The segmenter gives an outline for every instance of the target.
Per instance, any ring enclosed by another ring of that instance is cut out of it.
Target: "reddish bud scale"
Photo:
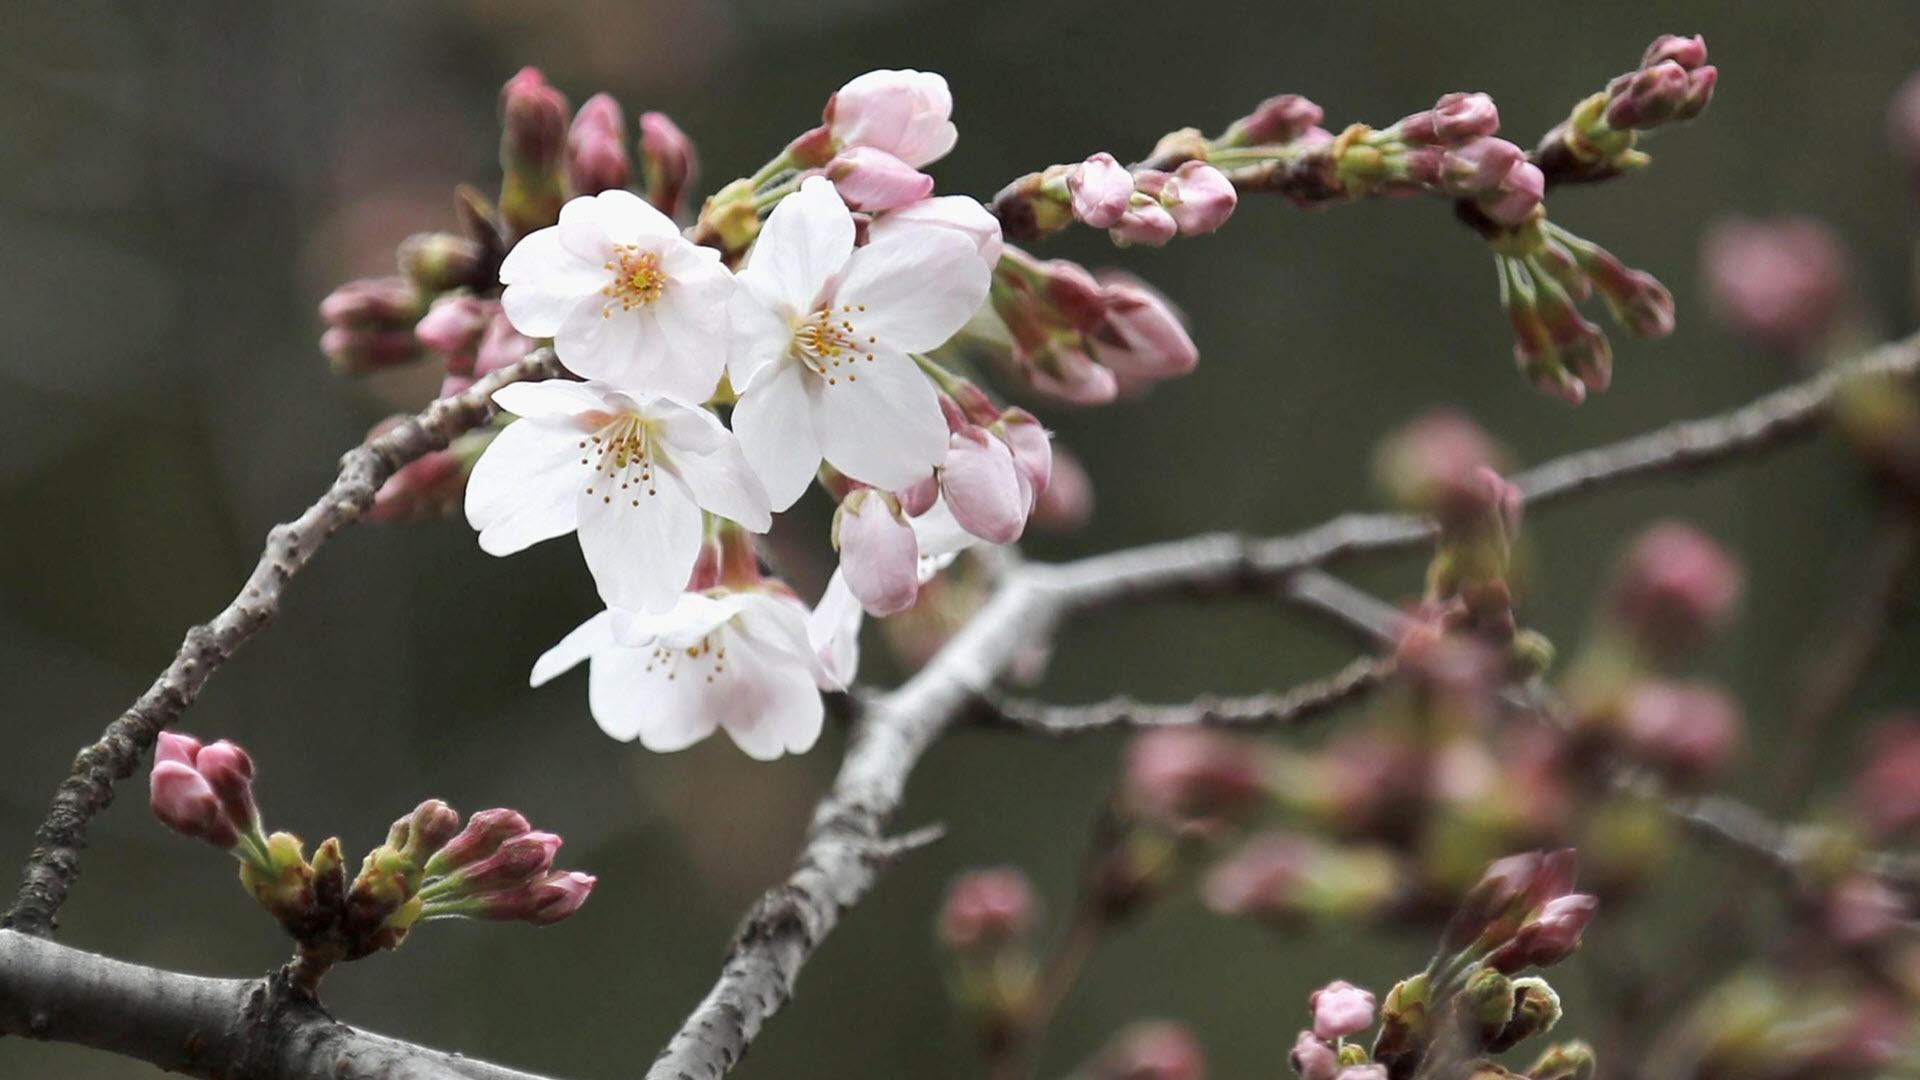
[[[640,153],[648,201],[668,216],[678,218],[684,207],[684,200],[698,174],[698,155],[692,140],[663,112],[646,112],[640,118]]]
[[[470,817],[465,827],[429,860],[425,870],[430,877],[446,875],[492,855],[505,841],[531,832],[531,827],[525,817],[512,809],[496,808],[476,813]]]

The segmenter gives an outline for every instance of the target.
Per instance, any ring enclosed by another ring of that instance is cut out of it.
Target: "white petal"
[[[635,193],[625,189],[611,189],[593,196],[591,205],[595,221],[613,243],[638,245],[644,241],[680,240],[679,230],[673,221]],[[564,206],[561,225],[567,224]],[[584,200],[576,199],[568,203],[569,207]]]
[[[499,276],[506,288],[502,296],[503,309],[516,330],[532,338],[553,337],[567,317],[586,299],[598,295],[598,290],[607,283],[608,275],[599,263],[578,257],[563,245],[558,228],[540,229],[524,238],[504,257]]]
[[[753,591],[740,594],[742,601],[736,624],[741,631],[769,649],[809,664],[814,653],[806,629],[809,612],[805,605],[791,596],[767,591]]]
[[[818,469],[821,453],[804,379],[804,369],[797,363],[783,361],[756,376],[732,413],[732,424],[747,460],[758,474],[774,511],[785,511],[805,492]]]
[[[801,753],[811,748],[817,740],[824,720],[824,705],[806,664],[771,649],[744,634],[730,634],[727,638],[727,668],[712,685],[711,706],[722,727],[745,754],[757,760],[774,760],[786,752]]]
[[[651,389],[694,405],[709,400],[727,363],[729,350],[725,300],[721,300],[712,310],[717,317],[710,318],[682,296],[677,282],[669,296],[665,296],[649,310],[662,344],[662,362],[655,366]]]
[[[596,654],[589,677],[589,705],[595,720],[608,735],[628,742],[637,737],[646,748],[657,752],[674,752],[698,742],[712,732],[717,723],[702,676],[694,674],[686,664],[661,662],[650,647],[622,647]]]
[[[730,593],[711,595],[690,592],[681,594],[672,608],[665,613],[645,613],[616,608],[610,610],[614,639],[624,646],[657,645],[670,648],[683,648],[705,638],[736,617],[744,605],[744,594]]]
[[[708,452],[673,453],[666,464],[686,485],[702,509],[738,523],[753,532],[764,533],[771,527],[770,501],[758,476],[749,464],[737,440],[729,434],[721,445]]]
[[[530,675],[529,686],[538,687],[582,662],[615,647],[611,613],[603,610],[570,632],[537,660]]]
[[[540,421],[554,421],[566,423],[583,413],[608,410],[607,386],[556,378],[537,381],[511,383],[495,391],[492,397],[494,404],[505,411],[519,417]]]
[[[845,582],[843,574],[837,568],[807,622],[808,640],[814,651],[824,677],[821,681],[822,689],[839,690],[851,685],[857,672],[859,660],[859,635],[864,619],[864,610]]]
[[[748,288],[740,288],[729,304],[730,339],[728,361],[729,377],[736,392],[744,393],[756,378],[771,365],[786,357],[792,341],[792,326],[789,320]]]
[[[803,183],[799,191],[782,199],[771,212],[754,245],[746,266],[740,273],[741,282],[766,300],[777,299],[792,311],[802,313],[812,310],[831,277],[842,269],[853,249],[855,230],[851,214],[829,179],[814,176]]]
[[[469,523],[479,532],[480,548],[493,555],[508,555],[541,541],[573,532],[577,523],[576,496],[590,474],[581,464],[577,433],[535,422],[516,420],[499,433],[477,461],[468,480],[464,504]]]
[[[616,303],[610,311],[605,307],[606,299],[597,295],[583,301],[561,324],[553,336],[557,355],[568,369],[586,378],[600,380],[625,387],[640,388],[633,376],[648,369],[652,359],[642,350],[646,340],[657,340],[643,309],[622,312]]]
[[[931,383],[912,360],[897,353],[880,350],[872,361],[858,361],[857,377],[839,378],[832,385],[819,378],[808,379],[805,385],[816,410],[817,429],[823,456],[830,464],[852,478],[889,491],[903,489],[923,479],[945,456],[949,432]]]
[[[681,596],[698,557],[702,536],[702,516],[690,493],[677,478],[657,468],[650,482],[641,482],[637,468],[611,481],[599,473],[591,478],[591,492],[578,491],[579,542],[602,598],[610,606],[648,612],[669,611]]]
[[[942,344],[970,320],[985,302],[991,276],[975,245],[951,230],[932,229],[895,231],[868,244],[854,253],[834,297],[836,305],[852,305],[857,313],[852,316],[858,337],[875,336],[884,345],[903,352],[925,352]]]

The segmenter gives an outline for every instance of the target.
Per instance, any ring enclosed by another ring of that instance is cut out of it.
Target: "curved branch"
[[[14,905],[0,924],[31,935],[48,936],[56,926],[56,915],[77,873],[90,819],[111,802],[114,784],[132,774],[162,731],[188,709],[215,670],[277,617],[285,584],[305,566],[328,538],[363,514],[381,486],[400,466],[447,445],[455,437],[488,421],[493,415],[491,392],[512,381],[554,373],[558,368],[550,351],[542,350],[475,383],[468,391],[438,400],[409,421],[342,456],[337,478],[325,494],[293,521],[273,527],[257,565],[233,600],[210,621],[189,630],[172,662],[129,709],[109,725],[99,740],[78,753],[70,776],[62,782],[35,840]]]
[[[1180,704],[1147,704],[1124,695],[1085,705],[1059,705],[990,693],[984,700],[986,726],[1059,738],[1102,731],[1201,726],[1244,729],[1285,727],[1312,719],[1363,696],[1392,676],[1392,660],[1367,657],[1356,660],[1332,675],[1282,692],[1237,697],[1205,696]]]

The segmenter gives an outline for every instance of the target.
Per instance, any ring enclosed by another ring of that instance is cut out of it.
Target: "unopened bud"
[[[1029,503],[1022,491],[1020,474],[1008,445],[977,426],[951,433],[947,454],[939,470],[940,487],[957,521],[967,532],[991,543],[1002,544],[1017,540],[1023,532]]]
[[[990,951],[1022,939],[1032,931],[1036,909],[1032,888],[1024,874],[1010,867],[967,871],[950,883],[938,919],[939,938],[947,948],[960,952]]]
[[[568,128],[568,104],[564,95],[548,84],[537,68],[525,67],[504,85],[500,97],[502,138],[500,154],[503,176],[499,210],[509,226],[512,240],[555,222],[563,199],[562,180]]]
[[[616,100],[610,94],[600,93],[589,98],[576,113],[567,137],[567,169],[570,189],[573,196],[592,195],[611,189],[626,187],[631,178],[632,166],[626,146],[624,113]]]
[[[882,617],[903,611],[912,606],[919,592],[918,570],[919,552],[915,533],[906,521],[893,497],[883,492],[865,488],[853,491],[843,500],[833,519],[832,540],[841,557],[841,566],[846,583],[867,613]]]
[[[419,233],[404,239],[398,249],[398,260],[401,271],[410,280],[421,295],[432,296],[460,288],[482,288],[494,284],[485,280],[482,245],[473,239],[450,233]]]
[[[884,151],[864,146],[855,146],[843,150],[824,166],[823,172],[834,184],[836,190],[851,209],[867,212],[887,211],[916,203],[929,197],[934,187],[934,179]]]
[[[463,829],[430,858],[425,868],[426,874],[431,877],[444,876],[494,854],[505,841],[531,832],[531,827],[525,817],[512,809],[498,808],[479,812],[471,816]]]
[[[1316,1037],[1312,1031],[1303,1030],[1297,1035],[1296,1042],[1289,1054],[1289,1063],[1300,1080],[1333,1080],[1340,1070],[1338,1059],[1333,1048]]]
[[[1543,202],[1545,190],[1545,176],[1538,166],[1530,162],[1521,162],[1508,171],[1494,191],[1482,196],[1479,205],[1488,218],[1508,228],[1517,228],[1532,219]]]
[[[1167,208],[1182,235],[1199,235],[1214,231],[1227,221],[1237,205],[1237,193],[1231,181],[1218,169],[1202,161],[1188,161],[1179,166],[1162,189],[1160,195],[1161,204]]]
[[[1217,733],[1195,729],[1166,728],[1138,735],[1128,749],[1121,797],[1127,808],[1158,824],[1180,831],[1211,831],[1245,816],[1261,803],[1265,792],[1258,754],[1253,746]]]
[[[1142,1022],[1131,1025],[1116,1036],[1083,1074],[1089,1080],[1203,1080],[1206,1073],[1205,1056],[1195,1038],[1183,1025],[1167,1022]]]
[[[1105,229],[1117,225],[1129,206],[1134,192],[1133,175],[1109,153],[1101,152],[1093,155],[1067,173],[1066,182],[1074,218],[1091,227]]]
[[[1309,994],[1308,1004],[1313,1020],[1313,1032],[1318,1038],[1332,1040],[1341,1039],[1366,1030],[1373,1025],[1375,998],[1372,993],[1341,980],[1337,980]]]
[[[251,833],[258,827],[258,816],[252,789],[254,766],[246,752],[228,740],[221,740],[202,748],[196,758],[194,767],[205,779],[221,803],[222,810],[231,826],[240,833]]]
[[[467,296],[456,295],[441,298],[415,326],[414,333],[420,344],[446,357],[448,371],[459,374],[470,374],[474,369],[477,351],[491,323],[500,310],[498,302]]]
[[[1685,649],[1697,643],[1725,622],[1741,592],[1741,575],[1737,564],[1716,542],[1691,526],[1668,521],[1649,528],[1632,544],[1615,573],[1610,607],[1620,626],[1645,648],[1663,651]]]
[[[566,871],[547,874],[522,886],[478,896],[478,916],[497,921],[523,921],[538,926],[551,925],[571,916],[583,906],[598,881],[594,876],[576,871]]]
[[[1505,975],[1488,967],[1475,968],[1460,993],[1459,1000],[1465,1019],[1471,1022],[1481,1043],[1485,1043],[1498,1035],[1510,1020],[1515,1004],[1515,991],[1512,981]]]
[[[1321,107],[1304,97],[1292,93],[1266,99],[1252,113],[1231,125],[1223,141],[1228,146],[1279,144],[1290,142],[1318,126],[1324,117]]]
[[[1672,781],[1684,785],[1696,784],[1717,774],[1738,746],[1742,724],[1737,703],[1725,691],[1707,683],[1677,683],[1644,679],[1629,691],[1621,706],[1622,721],[1631,754]]]
[[[1051,483],[1054,457],[1051,435],[1033,414],[1021,407],[1006,409],[989,430],[1009,447],[1026,495],[1029,515]]]
[[[1087,336],[1100,363],[1124,378],[1137,381],[1155,381],[1191,373],[1197,363],[1197,349],[1172,302],[1149,285],[1123,273],[1108,270],[1100,278],[1103,315]]]
[[[684,208],[684,200],[698,174],[697,152],[691,140],[665,113],[647,112],[640,117],[640,156],[648,201],[663,213],[677,219]]]
[[[404,821],[407,833],[402,842],[405,856],[412,862],[423,865],[461,831],[459,816],[449,805],[439,799],[429,799],[420,804],[408,818],[394,824],[397,830]]]
[[[1809,354],[1830,341],[1843,314],[1850,290],[1849,260],[1839,239],[1831,229],[1815,219],[1786,217],[1767,220],[1726,219],[1712,225],[1701,245],[1701,265],[1717,316],[1728,329],[1763,346],[1796,355]]]
[[[1442,144],[1450,145],[1493,134],[1499,130],[1500,122],[1497,108],[1489,96],[1483,93],[1454,92],[1442,96],[1432,108],[1403,118],[1392,129],[1404,143],[1414,146]]]
[[[162,761],[155,764],[150,776],[150,806],[157,817],[170,828],[191,838],[203,840],[221,849],[231,849],[238,841],[238,834],[226,820],[218,798],[202,776],[190,766],[176,761]]]
[[[457,891],[471,893],[491,891],[521,883],[545,874],[551,869],[553,860],[563,841],[558,835],[542,831],[531,831],[506,840],[488,857],[463,868],[450,877],[449,881],[458,880]]]
[[[1541,978],[1529,976],[1512,980],[1513,1003],[1510,1020],[1486,1046],[1490,1052],[1501,1053],[1528,1039],[1550,1032],[1561,1019],[1562,1009],[1557,993]]]
[[[1163,246],[1178,233],[1179,227],[1172,215],[1156,200],[1139,195],[1130,204],[1119,220],[1109,229],[1109,235],[1116,244],[1123,246],[1138,244],[1155,247]]]
[[[1540,911],[1519,928],[1512,940],[1496,949],[1487,959],[1487,965],[1510,975],[1528,967],[1550,967],[1564,960],[1577,949],[1585,928],[1597,912],[1598,902],[1594,896],[1583,894],[1568,894],[1548,901]]]

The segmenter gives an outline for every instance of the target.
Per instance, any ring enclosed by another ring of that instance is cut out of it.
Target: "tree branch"
[[[48,936],[56,926],[56,915],[77,873],[90,819],[111,802],[114,783],[132,775],[161,732],[189,707],[216,669],[277,617],[285,585],[333,534],[359,518],[383,483],[402,465],[449,444],[451,439],[489,420],[495,412],[489,400],[494,390],[510,382],[557,372],[551,351],[542,350],[483,379],[464,392],[437,401],[409,421],[342,456],[337,478],[325,494],[293,521],[272,528],[259,561],[236,597],[209,622],[189,629],[175,657],[148,690],[91,745],[81,750],[36,835],[15,902],[0,924],[31,935]]]
[[[986,726],[1059,738],[1102,731],[1198,726],[1230,728],[1276,728],[1304,722],[1359,698],[1392,676],[1392,661],[1368,657],[1357,660],[1331,675],[1282,692],[1237,697],[1205,696],[1180,704],[1147,704],[1124,695],[1085,705],[1061,705],[990,693],[982,701]]]

